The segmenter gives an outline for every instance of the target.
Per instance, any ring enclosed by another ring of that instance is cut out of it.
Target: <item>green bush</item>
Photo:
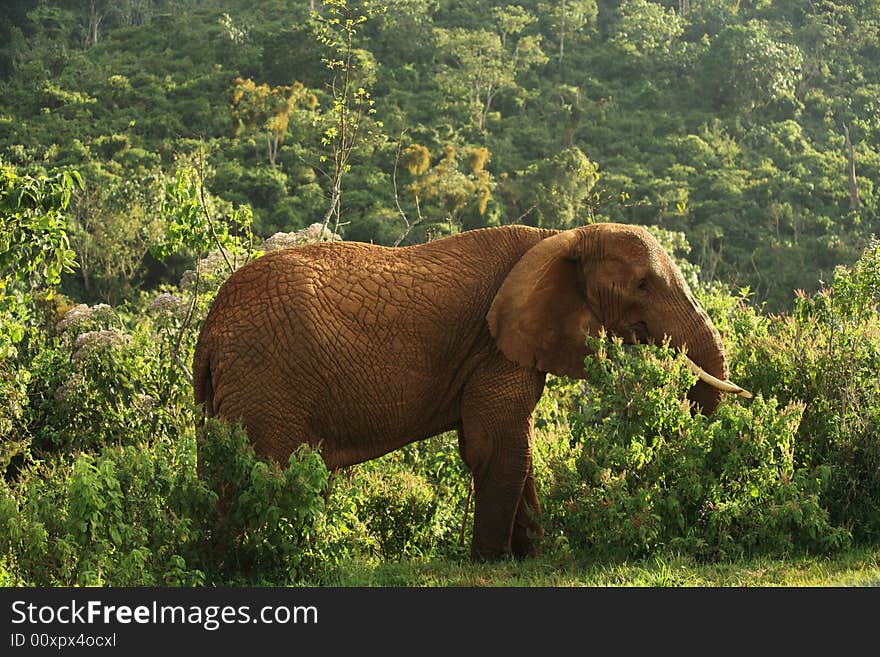
[[[328,472],[319,454],[302,446],[292,454],[286,467],[257,458],[243,428],[227,428],[213,419],[206,423],[204,440],[199,449],[199,476],[219,500],[216,519],[210,515],[206,536],[208,547],[205,561],[216,583],[266,585],[298,582],[308,566],[320,563],[322,538],[317,532],[324,510],[324,497],[328,481]]]
[[[468,492],[469,476],[457,450],[449,444],[449,436],[445,435],[408,445],[378,459],[351,467],[333,477],[328,499],[323,560],[326,565],[333,565],[343,559],[355,559],[367,562],[442,556],[455,557],[463,552],[460,545],[464,508]],[[464,527],[469,538],[470,525]]]
[[[14,482],[0,481],[0,553],[4,554],[7,577],[16,584],[50,586],[69,585],[165,585],[169,586],[263,584],[292,584],[306,575],[306,568],[323,566],[316,527],[323,512],[327,472],[318,454],[300,449],[285,468],[256,459],[243,431],[210,421],[205,429],[206,440],[199,455],[202,478],[197,475],[195,442],[191,435],[173,442],[105,447],[97,453],[84,452],[71,459],[57,457],[22,470]]]
[[[551,395],[564,403],[542,404],[541,417],[552,440],[545,457],[551,472],[546,498],[551,536],[561,533],[571,547],[600,555],[624,558],[643,556],[657,549],[669,549],[702,557],[725,558],[761,552],[786,553],[798,550],[827,551],[848,544],[849,532],[832,524],[819,498],[827,482],[827,470],[806,468],[795,460],[796,432],[805,407],[795,402],[780,408],[775,399],[758,396],[747,406],[732,401],[722,405],[712,418],[693,413],[684,398],[694,380],[681,357],[668,348],[628,347],[608,338],[595,341],[596,356],[586,359],[589,384],[555,381]],[[571,434],[557,431],[564,417]]]
[[[417,554],[429,553],[436,538],[433,523],[438,506],[432,489],[423,477],[406,471],[388,472],[373,470],[364,477],[365,488],[367,492],[361,505],[360,513],[369,531],[376,539],[381,557],[386,560],[394,560]]]
[[[0,483],[0,548],[7,556],[7,569],[16,584],[47,586],[92,585],[197,585],[205,582],[205,573],[191,562],[199,561],[190,544],[199,540],[196,506],[209,507],[206,489],[193,477],[195,462],[189,444],[174,445],[106,447],[99,454],[83,453],[73,459],[53,459],[23,470],[15,482]]]
[[[53,453],[92,449],[98,451],[106,445],[131,445],[159,438],[174,439],[192,423],[188,406],[191,394],[183,373],[173,360],[177,334],[185,309],[179,298],[166,294],[151,304],[162,308],[134,314],[102,304],[91,306],[84,304],[56,306],[57,310],[33,314],[41,317],[41,323],[29,332],[25,355],[30,363],[18,366],[16,377],[0,388],[7,401],[0,409],[0,414],[8,416],[0,424],[0,437],[23,444],[34,458],[44,458]],[[181,337],[185,349],[195,337],[187,333]]]
[[[733,337],[739,344],[733,367],[737,380],[754,390],[776,395],[784,402],[801,399],[805,404],[804,416],[797,433],[796,458],[805,465],[826,470],[827,487],[821,497],[822,504],[830,513],[833,521],[850,529],[858,540],[877,541],[880,537],[880,381],[880,323],[876,307],[880,299],[880,244],[874,239],[852,269],[838,267],[830,286],[811,296],[798,292],[794,314],[761,321],[761,331],[747,330],[755,321],[741,322]]]

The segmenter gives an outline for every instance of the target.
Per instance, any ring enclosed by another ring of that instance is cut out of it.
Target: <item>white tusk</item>
[[[752,393],[744,389],[729,381],[723,381],[707,373],[689,358],[685,356],[686,363],[690,371],[706,384],[720,391],[728,393],[733,393],[745,398],[749,399],[753,397]]]

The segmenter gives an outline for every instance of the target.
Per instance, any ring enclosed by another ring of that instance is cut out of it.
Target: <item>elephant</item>
[[[235,271],[221,287],[200,330],[193,362],[194,396],[204,415],[242,424],[258,456],[285,464],[299,443],[316,447],[330,471],[375,458],[413,442],[456,429],[460,454],[473,476],[475,500],[471,556],[478,560],[531,555],[540,532],[540,508],[532,465],[533,413],[549,373],[584,379],[584,360],[589,355],[585,337],[605,331],[628,342],[669,341],[674,348],[685,349],[700,379],[688,393],[696,408],[712,414],[723,392],[747,393],[727,380],[729,368],[719,333],[690,290],[678,267],[647,229],[623,224],[597,223],[561,231],[514,225],[477,229],[412,246],[390,247],[351,242],[323,242],[270,252]]]

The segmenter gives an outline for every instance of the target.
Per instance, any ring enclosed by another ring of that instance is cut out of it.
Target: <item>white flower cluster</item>
[[[225,276],[228,272],[228,267],[225,259],[219,250],[214,250],[207,254],[207,256],[199,261],[198,266],[202,277],[210,277],[221,273]],[[196,270],[186,270],[183,274],[179,282],[179,287],[183,290],[188,290],[195,286],[196,274]]]
[[[105,329],[107,330],[91,331],[78,335],[75,342],[75,351],[73,355],[73,361],[79,361],[85,359],[93,352],[107,346],[124,344],[130,341],[130,336],[113,329]]]
[[[84,377],[80,373],[75,373],[57,388],[54,394],[55,401],[63,404],[75,398],[77,392],[83,389],[86,385]]]
[[[312,225],[298,231],[286,233],[282,232],[277,232],[267,239],[260,247],[265,252],[282,249],[290,248],[301,245],[323,241],[342,241],[342,237],[328,229],[324,229],[323,224],[319,223],[313,223]]]
[[[182,303],[182,299],[181,298],[166,292],[161,294],[150,303],[148,310],[158,312],[164,314],[172,314],[179,308]]]
[[[141,393],[135,395],[133,402],[133,408],[139,412],[147,414],[153,411],[158,405],[158,400],[154,397]]]
[[[112,312],[112,308],[106,304],[98,304],[94,306],[90,306],[86,304],[78,304],[66,312],[60,321],[55,326],[56,332],[60,334],[83,323],[93,319],[98,319],[109,316]]]

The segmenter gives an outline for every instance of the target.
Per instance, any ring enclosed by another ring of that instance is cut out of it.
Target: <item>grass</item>
[[[880,586],[880,547],[863,547],[832,557],[796,557],[788,559],[757,558],[731,562],[699,563],[688,557],[669,554],[638,561],[614,563],[539,558],[490,564],[472,564],[466,558],[422,561],[416,560],[369,565],[362,562],[343,563],[325,584],[344,587],[484,587],[613,587],[843,587]]]

